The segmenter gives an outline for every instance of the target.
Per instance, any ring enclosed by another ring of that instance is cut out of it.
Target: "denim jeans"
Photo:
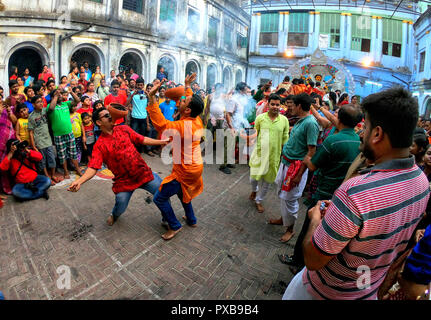
[[[43,196],[46,191],[51,185],[51,180],[47,177],[43,175],[38,175],[34,181],[32,182],[33,184],[37,189],[37,191],[33,192],[33,191],[25,187],[25,184],[17,184],[13,187],[12,192],[13,195],[18,198],[22,200],[32,200],[37,199]]]
[[[175,180],[163,185],[161,191],[157,191],[155,195],[153,200],[156,205],[160,210],[164,220],[169,224],[170,229],[175,230],[180,229],[182,225],[177,219],[174,212],[170,202],[170,198],[175,195],[177,195],[181,202],[186,214],[187,222],[190,226],[196,224],[196,219],[191,202],[189,203],[184,203],[182,200],[183,196],[182,192],[181,185],[178,181]]]
[[[147,136],[147,119],[139,119],[131,117],[131,128],[137,133],[143,136]],[[137,148],[140,153],[142,153],[143,151],[147,151],[148,153],[148,146],[140,146]]]
[[[112,212],[113,217],[114,215],[114,220],[116,220],[126,211],[129,202],[132,195],[135,190],[127,192],[121,192],[116,194],[116,202]],[[162,180],[157,173],[153,172],[154,179],[146,183],[139,187],[139,188],[147,191],[154,195],[157,191],[161,184]]]

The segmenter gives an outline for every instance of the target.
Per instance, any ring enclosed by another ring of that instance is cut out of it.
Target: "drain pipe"
[[[93,25],[91,24],[81,30],[77,31],[65,36],[60,35],[59,38],[58,44],[59,46],[59,57],[58,62],[59,60],[58,71],[58,79],[59,81],[62,75],[61,73],[62,59],[62,42],[76,35],[86,31],[90,29]]]

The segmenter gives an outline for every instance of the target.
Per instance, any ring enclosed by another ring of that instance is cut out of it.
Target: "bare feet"
[[[112,215],[108,217],[110,218],[107,219],[107,223],[109,226],[113,226],[114,222],[115,224],[114,217]]]
[[[186,222],[188,226],[195,228],[197,227],[197,224],[193,224],[193,225],[188,224],[188,221],[186,216],[184,216],[182,217],[185,222]]]
[[[56,182],[55,181],[51,179],[51,186],[55,186],[56,184]]]
[[[263,213],[265,210],[263,206],[259,203],[255,203],[257,209],[259,213]]]
[[[278,218],[280,219],[270,219],[268,223],[274,225],[283,225],[283,223],[282,218]]]
[[[281,242],[287,242],[296,234],[293,231],[293,227],[289,227],[286,231],[286,232],[280,239]]]
[[[251,192],[251,193],[249,197],[250,200],[254,201],[256,197],[257,192],[256,194],[256,192]]]
[[[7,196],[3,195],[0,195],[0,199],[5,200],[7,200]]]
[[[162,238],[167,241],[170,240],[175,237],[176,234],[180,232],[182,228],[181,228],[177,230],[175,230],[169,229],[166,233],[162,235]]]
[[[56,183],[60,182],[62,180],[54,176],[53,176],[49,178],[52,180],[50,181],[54,181]]]
[[[70,179],[70,175],[68,174],[64,174],[64,178],[65,180]]]

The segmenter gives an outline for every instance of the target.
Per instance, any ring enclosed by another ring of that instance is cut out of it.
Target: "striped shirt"
[[[344,299],[348,300],[359,299],[376,299],[378,289],[383,281],[392,262],[404,251],[415,228],[424,214],[429,197],[430,185],[424,173],[415,165],[413,156],[402,159],[395,159],[381,163],[369,169],[363,175],[350,179],[340,186],[335,193],[325,216],[315,231],[312,241],[315,248],[323,254],[335,257],[322,269],[315,271],[304,270],[303,282],[310,294],[319,299]],[[366,279],[367,274],[365,270],[369,270],[368,285]]]

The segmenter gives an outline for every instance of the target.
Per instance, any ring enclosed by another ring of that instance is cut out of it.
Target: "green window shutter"
[[[336,13],[321,13],[320,16],[320,33],[322,34],[326,34],[339,35],[340,33],[340,20],[341,15]]]
[[[291,12],[289,16],[289,32],[294,33],[308,33],[309,31],[309,13],[307,12]]]
[[[160,21],[168,21],[175,22],[176,18],[176,1],[168,0],[161,0],[160,3],[160,16],[159,14]]]
[[[387,42],[394,43],[402,44],[402,22],[403,21],[385,18],[383,20],[383,41]]]
[[[368,16],[352,15],[352,38],[372,39],[371,38],[371,17]]]
[[[279,14],[277,13],[271,13],[267,14],[261,14],[261,28],[260,32],[278,32],[279,24]]]

